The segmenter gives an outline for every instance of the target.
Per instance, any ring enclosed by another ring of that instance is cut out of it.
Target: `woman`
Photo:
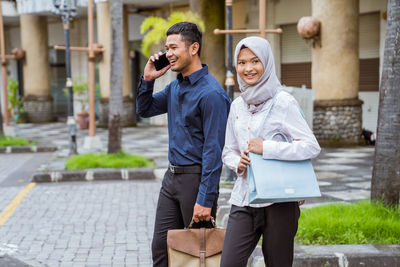
[[[303,117],[297,102],[290,94],[280,91],[281,85],[275,73],[273,55],[268,41],[259,37],[249,37],[240,41],[236,47],[235,54],[235,63],[237,70],[237,77],[241,95],[232,102],[227,124],[225,144],[222,155],[223,164],[236,172],[238,177],[236,181],[230,198],[231,208],[221,260],[221,267],[237,267],[246,266],[248,259],[262,235],[262,249],[267,267],[279,267],[292,266],[294,239],[297,229],[300,212],[298,202],[255,204],[249,204],[249,196],[247,178],[247,168],[250,163],[248,152],[261,153],[264,159],[295,160],[303,160],[316,157],[321,152],[317,141]],[[276,96],[275,102],[266,119],[260,134],[260,138],[255,138],[258,129],[275,94]],[[280,131],[288,136],[291,142],[278,142],[278,140],[270,140],[271,135]]]

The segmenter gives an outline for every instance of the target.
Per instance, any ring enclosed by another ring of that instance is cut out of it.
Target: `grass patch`
[[[352,244],[400,244],[400,210],[395,208],[387,207],[380,203],[375,203],[367,201],[362,201],[352,204],[347,204],[341,203],[324,205],[308,209],[302,210],[295,242],[299,244],[310,245]]]
[[[150,167],[154,167],[154,162],[150,161],[144,157],[139,155],[133,155],[123,152],[116,154],[105,154],[107,153],[95,154],[91,153],[79,155],[75,155],[69,158],[65,164],[66,169],[69,170],[92,169],[93,168],[131,168]]]
[[[28,146],[37,144],[37,141],[35,141],[31,142],[24,138],[20,138],[10,137],[1,136],[0,139],[0,147],[13,146]]]

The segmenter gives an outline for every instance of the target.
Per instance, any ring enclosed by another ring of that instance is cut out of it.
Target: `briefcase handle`
[[[210,215],[212,226],[213,224],[213,228],[217,228],[216,227],[215,219],[211,216]],[[188,227],[186,228],[188,229],[192,228],[192,227],[194,223],[193,217]]]

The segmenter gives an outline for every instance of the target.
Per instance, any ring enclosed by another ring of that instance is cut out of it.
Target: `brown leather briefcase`
[[[169,230],[167,235],[168,257],[168,261],[169,267],[219,267],[225,234],[225,229],[216,228],[214,219],[211,219],[215,228],[208,228],[192,229],[193,220],[187,229]]]

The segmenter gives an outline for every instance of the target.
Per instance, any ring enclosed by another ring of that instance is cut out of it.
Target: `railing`
[[[288,87],[284,86],[284,90],[289,93],[292,94],[299,104],[305,116],[308,125],[309,125],[310,129],[312,129],[313,121],[313,107],[314,95],[312,90],[307,88],[303,85],[304,86],[300,88],[296,87]]]
[[[19,14],[25,14],[29,13],[38,14],[53,14],[57,11],[56,10],[53,4],[53,0],[17,0],[17,9]],[[77,4],[78,8],[81,7],[87,7],[88,1],[86,0],[77,0]]]

